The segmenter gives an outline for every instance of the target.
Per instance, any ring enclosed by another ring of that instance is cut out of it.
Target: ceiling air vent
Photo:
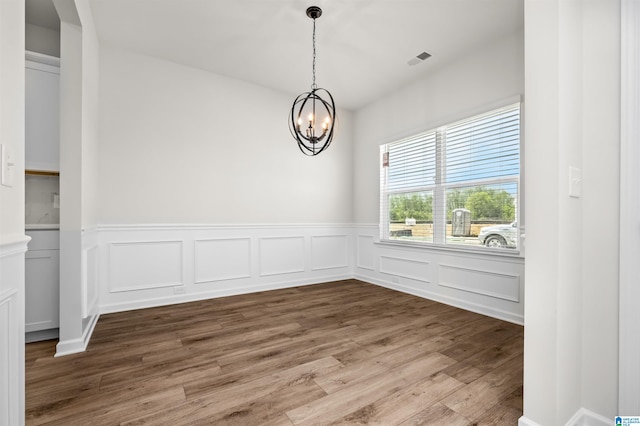
[[[419,54],[414,58],[413,58],[408,61],[408,65],[412,66],[420,63],[428,58],[432,56],[432,55],[426,52],[423,52]]]

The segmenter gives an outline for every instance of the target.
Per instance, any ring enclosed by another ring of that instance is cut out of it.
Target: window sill
[[[410,249],[415,249],[423,251],[439,253],[446,252],[459,255],[482,256],[505,259],[524,260],[524,256],[520,250],[508,249],[488,249],[472,247],[457,247],[450,245],[427,243],[408,241],[400,241],[394,240],[382,239],[374,243],[377,245],[397,248]]]

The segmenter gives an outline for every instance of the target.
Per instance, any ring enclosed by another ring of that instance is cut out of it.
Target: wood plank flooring
[[[53,359],[55,340],[26,345],[26,425],[344,425],[515,425],[522,412],[523,327],[355,280],[349,280],[189,303],[101,316],[86,352]]]

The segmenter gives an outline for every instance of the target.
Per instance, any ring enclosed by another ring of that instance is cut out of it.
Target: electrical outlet
[[[12,187],[14,183],[15,160],[14,158],[13,151],[8,145],[2,144],[0,146],[0,158],[1,180],[1,184],[5,186]]]
[[[183,286],[177,286],[173,288],[174,290],[174,294],[185,294],[186,292],[186,288]]]

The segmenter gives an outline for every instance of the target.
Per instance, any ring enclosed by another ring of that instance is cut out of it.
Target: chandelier
[[[325,89],[316,87],[316,19],[322,15],[322,9],[316,6],[311,6],[306,11],[306,15],[313,20],[313,51],[312,80],[311,91],[300,94],[293,103],[289,125],[291,133],[297,141],[299,148],[305,155],[314,156],[325,150],[330,144],[333,138],[336,113],[334,100],[330,92]]]

